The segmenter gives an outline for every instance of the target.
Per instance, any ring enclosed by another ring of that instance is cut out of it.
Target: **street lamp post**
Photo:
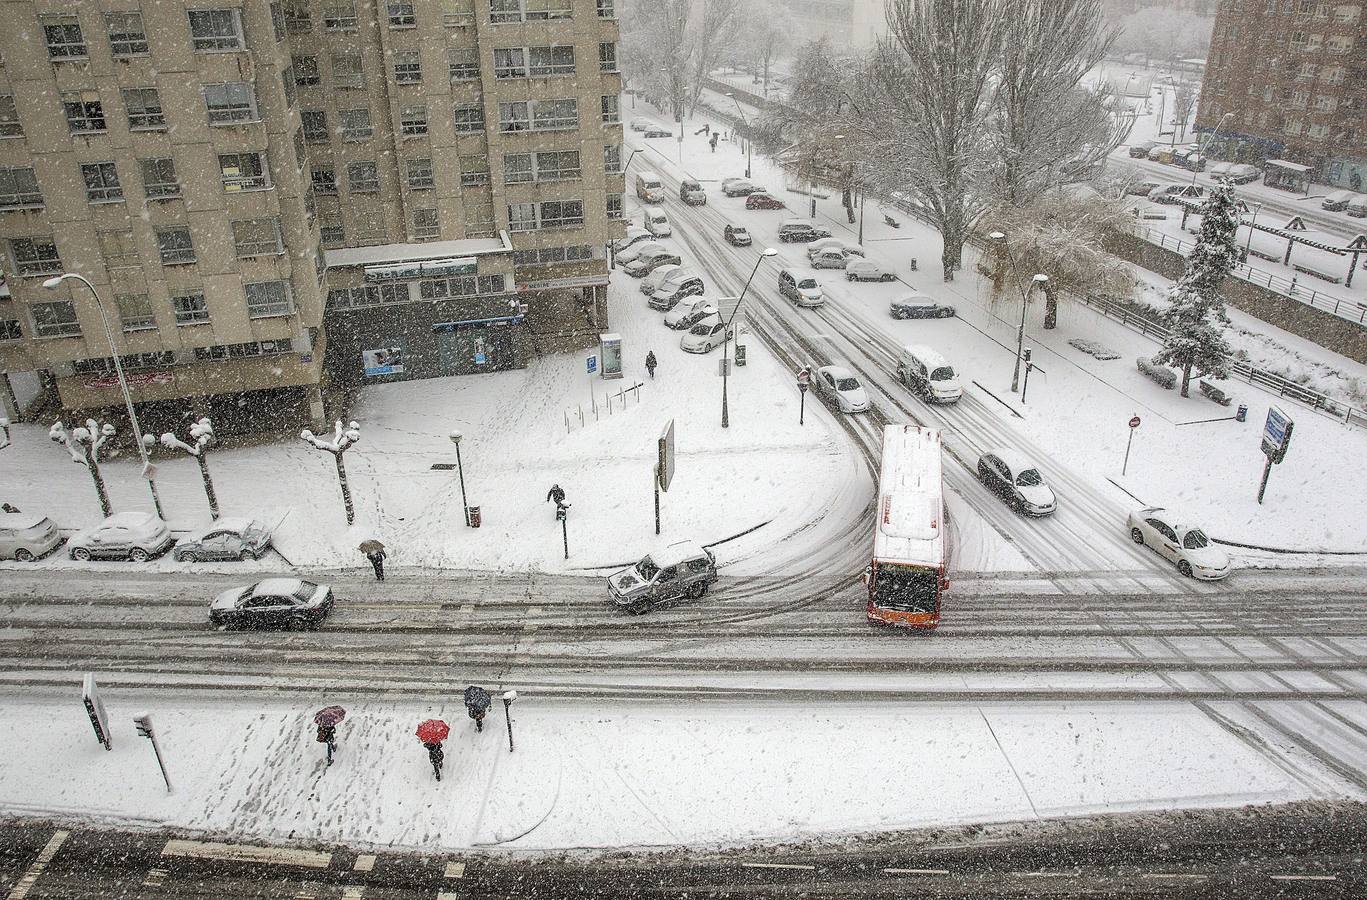
[[[1253,204],[1253,212],[1248,227],[1248,234],[1246,240],[1246,246],[1243,255],[1245,263],[1250,253],[1251,245],[1251,237],[1254,230],[1254,225],[1256,222],[1256,218],[1261,209],[1264,204],[1258,203]]]
[[[729,343],[731,336],[731,326],[743,301],[747,289],[755,276],[760,265],[766,258],[777,256],[777,251],[771,248],[766,248],[761,253],[737,300],[736,306],[726,321],[723,334],[723,346],[724,350],[722,370],[723,385],[722,400],[722,413],[721,424],[723,428],[729,427],[728,399],[729,349]]]
[[[1209,147],[1211,142],[1223,126],[1227,120],[1233,117],[1233,112],[1225,112],[1217,125],[1207,137],[1205,142],[1199,147],[1197,155],[1200,160],[1204,161],[1205,155],[1204,150]],[[1196,181],[1197,169],[1193,164],[1191,184],[1195,185]]]
[[[518,694],[516,690],[510,690],[502,694],[501,698],[505,708],[505,721],[507,725],[509,740],[509,747],[510,753],[514,751],[513,734],[510,713],[510,708],[513,702],[518,699]]]
[[[1014,392],[1018,391],[1023,354],[1023,342],[1029,298],[1030,288],[1020,286],[1014,258],[1004,233],[998,231],[990,232],[989,237],[993,240],[1001,242],[1005,250],[1012,269],[1012,276],[1021,290],[1022,298],[1021,316],[1018,327],[1017,340],[1017,352],[1010,391]],[[1042,287],[1049,282],[1048,276],[1038,272],[1033,278],[1031,287],[1036,286]]]
[[[457,458],[457,464],[459,481],[461,489],[465,523],[470,528],[470,516],[465,484],[463,476],[463,465],[460,450],[460,443],[464,435],[458,430],[452,430],[449,435],[451,442],[455,445]]]
[[[751,178],[751,138],[749,134],[745,135],[746,149],[746,165],[745,178]],[[748,132],[750,127],[747,119],[742,108],[732,92],[729,92],[725,95],[731,98]]]
[[[133,437],[143,464],[142,474],[147,480],[157,516],[165,520],[155,481],[155,468],[150,462],[139,422],[134,407],[119,353],[116,347],[108,315],[102,300],[92,283],[83,276],[75,273],[65,273],[44,280],[43,287],[47,289],[55,289],[67,280],[75,280],[85,285],[95,299],[127,411],[133,431]]]

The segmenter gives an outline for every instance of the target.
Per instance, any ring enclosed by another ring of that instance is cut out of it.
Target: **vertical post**
[[[800,393],[800,413],[799,424],[804,426],[805,410],[805,401],[806,391],[802,390]]]
[[[456,448],[458,467],[458,476],[461,489],[465,521],[468,527],[470,525],[469,510],[465,483],[463,477],[463,462],[460,450],[459,442],[456,442]]]
[[[1270,455],[1266,459],[1265,464],[1257,497],[1257,502],[1261,505],[1263,502],[1265,490],[1268,482],[1273,461]]]
[[[164,764],[164,760],[156,737],[150,717],[150,713],[143,713],[134,717],[135,727],[139,734],[146,737],[151,741],[168,793],[172,793],[172,787]]]
[[[562,522],[562,534],[564,546],[564,557],[567,561],[569,557],[568,548],[567,525],[567,509],[563,506],[558,506],[557,511],[557,518]]]
[[[1122,476],[1126,474],[1135,428],[1130,428],[1129,435],[1127,442],[1127,446],[1124,461],[1122,468]]]
[[[1029,375],[1033,367],[1031,360],[1032,351],[1030,347],[1023,350],[1025,365],[1025,373],[1021,393],[1021,401],[1024,406],[1026,399],[1026,394],[1028,390],[1028,383]]]
[[[728,395],[729,351],[730,328],[728,323],[725,328],[724,333],[722,372],[723,387],[722,398],[722,411],[721,426],[725,428],[729,427]]]
[[[509,749],[510,753],[514,752],[513,734],[510,713],[511,704],[519,697],[515,690],[511,690],[504,693],[501,698],[505,708],[505,720],[507,727],[509,739]]]

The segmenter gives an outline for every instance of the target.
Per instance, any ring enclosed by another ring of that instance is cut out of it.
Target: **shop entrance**
[[[460,375],[503,370],[515,367],[516,361],[511,330],[505,327],[469,326],[456,326],[452,328],[438,328],[435,334],[440,372],[444,375]]]

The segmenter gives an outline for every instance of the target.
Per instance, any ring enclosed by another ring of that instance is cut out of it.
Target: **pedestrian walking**
[[[329,706],[315,713],[314,720],[317,727],[316,742],[326,744],[327,758],[327,765],[330,766],[337,751],[336,738],[336,725],[344,719],[346,715],[345,709],[339,706]]]
[[[327,764],[332,765],[334,754],[336,753],[335,730],[335,726],[331,725],[319,725],[317,733],[317,742],[326,744]]]
[[[547,502],[554,500],[558,507],[564,505],[565,495],[564,490],[557,484],[553,484],[546,498]]]
[[[645,364],[648,371],[649,377],[653,380],[655,374],[655,370],[657,366],[657,360],[653,351],[648,351],[645,361]]]
[[[444,758],[444,752],[441,743],[436,741],[423,743],[428,752],[430,761],[437,781],[441,781]]]
[[[429,719],[421,723],[416,730],[416,734],[420,741],[427,750],[432,767],[437,781],[441,781],[444,756],[442,741],[449,735],[449,725],[441,719]]]
[[[379,540],[370,539],[361,543],[359,548],[366,556],[372,565],[377,581],[384,581],[383,564],[386,554],[384,545]]]
[[[718,135],[714,133],[710,138],[710,144],[711,152],[715,153],[717,145],[718,139]]]
[[[491,704],[491,697],[488,691],[478,686],[468,686],[465,692],[464,699],[469,717],[474,720],[477,730],[482,732],[482,722]]]

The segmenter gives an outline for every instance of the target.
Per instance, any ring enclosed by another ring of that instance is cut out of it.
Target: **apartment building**
[[[1221,158],[1254,161],[1276,158],[1314,167],[1316,180],[1359,191],[1367,185],[1367,3],[1314,0],[1223,0],[1219,5],[1197,116],[1197,130],[1208,133],[1230,112],[1230,118],[1212,138],[1214,153]]]
[[[884,0],[779,0],[790,15],[795,29],[806,38],[815,39],[825,36],[837,47],[845,50],[860,51],[869,49],[887,32]]]
[[[62,271],[85,275],[102,298],[135,401],[145,403],[220,396],[300,402],[312,418],[321,417],[323,375],[354,381],[479,372],[522,365],[533,351],[588,344],[605,323],[606,243],[621,233],[623,180],[613,0],[418,0],[408,3],[224,0],[57,2],[0,2],[8,26],[0,35],[0,347],[0,370],[41,372],[69,410],[118,405],[120,396],[97,301],[76,281],[47,290],[43,280]]]

